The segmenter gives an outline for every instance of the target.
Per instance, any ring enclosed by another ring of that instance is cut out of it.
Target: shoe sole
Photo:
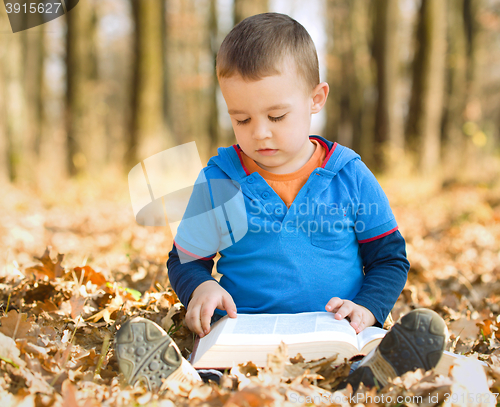
[[[427,371],[431,369],[437,365],[441,357],[445,346],[447,329],[444,320],[434,311],[427,309],[417,309],[403,316],[399,324],[395,324],[393,327],[380,343],[379,348],[381,354],[387,362],[389,362],[399,376],[409,371],[414,371],[421,368]]]
[[[134,386],[141,383],[145,384],[150,391],[157,391],[161,388],[163,381],[169,377],[173,377],[172,374],[178,370],[182,363],[183,359],[177,346],[163,329],[155,323],[149,320],[138,317],[124,323],[116,335],[115,342],[116,353],[120,370],[123,374],[128,383]]]
[[[384,337],[378,347],[366,357],[362,364],[338,387],[343,389],[349,382],[355,392],[361,382],[368,387],[378,386],[383,387],[387,384],[388,380],[410,371],[414,371],[421,368],[427,371],[436,366],[441,358],[445,345],[447,333],[447,328],[443,319],[434,311],[427,309],[418,309],[412,311],[401,318]]]

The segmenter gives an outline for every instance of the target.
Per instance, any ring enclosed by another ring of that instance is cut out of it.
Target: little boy
[[[311,115],[319,112],[325,104],[329,90],[328,83],[320,82],[317,54],[309,33],[297,22],[284,14],[267,13],[249,17],[234,27],[223,42],[217,56],[217,74],[238,144],[218,150],[218,155],[210,159],[195,186],[185,215],[179,227],[167,264],[172,286],[187,309],[186,325],[201,337],[210,333],[210,323],[226,314],[235,319],[238,313],[293,313],[325,310],[333,313],[336,319],[347,318],[358,333],[370,325],[382,326],[405,284],[409,267],[405,251],[405,244],[385,195],[375,178],[354,151],[318,136],[309,136]],[[427,355],[434,352],[440,355],[444,342],[444,325],[435,312],[420,310],[409,316],[408,330],[403,322],[385,338],[386,351],[364,359],[364,369],[357,369],[358,379],[370,385],[371,369],[400,375],[401,370],[388,355],[404,337],[409,337],[409,369],[418,367],[431,368]],[[430,334],[438,343],[417,355],[412,345],[428,342]],[[216,252],[221,253],[216,268],[222,276],[218,283],[211,275]],[[152,329],[145,320],[136,321],[136,329]],[[417,343],[411,332],[417,327],[423,336]],[[133,340],[132,328],[128,326],[126,344]],[[398,347],[395,358],[406,357]],[[180,366],[162,359],[165,366]]]

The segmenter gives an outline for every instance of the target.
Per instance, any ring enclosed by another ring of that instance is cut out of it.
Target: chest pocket
[[[310,229],[311,233],[311,241],[312,245],[328,250],[335,251],[339,251],[350,245],[355,238],[354,227],[354,215],[352,212],[352,207],[332,206],[320,206],[316,212],[314,218],[314,223]]]

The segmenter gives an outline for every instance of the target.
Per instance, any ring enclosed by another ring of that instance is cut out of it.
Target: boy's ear
[[[311,113],[318,113],[323,107],[326,102],[329,91],[329,86],[326,82],[322,82],[315,87],[312,92],[312,104]]]

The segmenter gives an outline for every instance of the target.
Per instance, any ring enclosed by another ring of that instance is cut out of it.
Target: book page
[[[200,359],[202,355],[212,347],[217,341],[217,340],[223,331],[225,326],[227,322],[230,318],[226,316],[222,318],[214,324],[211,328],[210,334],[198,340],[198,345],[193,356],[191,363],[196,363],[196,361]]]
[[[354,329],[344,320],[338,321],[334,319],[333,314],[325,312],[308,312],[310,313],[286,314],[239,314],[236,319],[228,319],[225,325],[224,330],[217,341],[218,345],[259,345],[278,344],[282,341],[288,344],[327,341],[347,342],[357,348],[357,341]]]
[[[370,342],[377,339],[383,338],[388,331],[381,328],[375,327],[371,326],[373,327],[368,327],[363,330],[362,332],[357,335],[358,343],[358,349],[361,350]]]
[[[224,334],[246,334],[250,333],[256,335],[269,335],[274,333],[275,328],[278,317],[277,315],[271,315],[267,314],[259,315],[255,319],[255,315],[243,314],[238,314],[237,318],[231,320],[224,332]]]

